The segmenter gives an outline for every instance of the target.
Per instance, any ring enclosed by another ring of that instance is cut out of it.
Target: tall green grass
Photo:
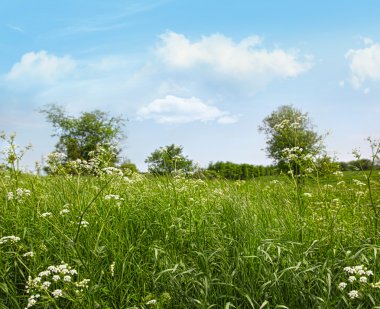
[[[353,180],[357,179],[365,183],[364,175],[357,174],[342,178],[332,176],[324,182],[309,181],[298,191],[287,177],[261,178],[250,181],[206,181],[181,177],[165,178],[153,178],[137,175],[127,178],[116,176],[89,177],[53,176],[44,177],[28,175],[14,176],[3,174],[0,183],[0,237],[15,235],[20,241],[0,244],[0,308],[26,308],[29,296],[25,287],[29,275],[33,278],[52,265],[59,265],[63,261],[79,272],[72,280],[90,279],[89,286],[78,293],[68,284],[62,284],[64,297],[53,298],[49,289],[42,293],[35,307],[46,308],[358,308],[371,308],[380,305],[380,289],[370,286],[380,280],[380,240],[371,211],[367,186]],[[338,283],[347,282],[347,275],[343,267],[361,265],[374,272],[374,276],[368,276],[368,282],[359,284],[358,279],[343,290],[338,289]],[[377,206],[380,200],[379,177],[377,173],[372,179],[372,194]],[[30,194],[16,199],[17,188],[30,189]],[[351,299],[347,293],[353,289],[358,290],[359,298]],[[35,256],[22,256],[31,250]],[[88,226],[77,224],[81,221],[88,221]],[[14,193],[13,199],[9,199],[9,191]]]

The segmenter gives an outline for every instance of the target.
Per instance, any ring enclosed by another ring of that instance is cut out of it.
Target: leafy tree
[[[66,161],[70,161],[79,159],[89,161],[93,153],[101,147],[109,163],[113,164],[117,162],[120,151],[118,147],[118,142],[124,137],[122,130],[125,120],[120,117],[111,117],[109,114],[99,110],[95,110],[91,112],[83,112],[76,118],[67,114],[62,107],[54,104],[45,106],[40,112],[46,115],[46,119],[53,125],[55,132],[54,136],[58,136],[59,140],[56,146],[56,151],[60,152],[66,155]]]
[[[299,110],[289,105],[281,106],[264,119],[262,126],[259,126],[259,131],[266,133],[267,152],[269,157],[273,158],[277,165],[282,170],[291,170],[296,176],[304,173],[305,169],[310,168],[313,162],[313,158],[321,153],[323,148],[322,141],[322,136],[315,132],[307,113],[303,113]]]
[[[180,172],[189,173],[194,169],[192,160],[189,159],[183,155],[183,148],[184,147],[172,144],[168,146],[161,147],[153,152],[145,161],[145,163],[148,163],[148,170],[152,173],[161,175],[166,174],[170,174],[176,172]]]

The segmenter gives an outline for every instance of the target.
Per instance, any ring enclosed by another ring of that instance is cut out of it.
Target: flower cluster
[[[121,169],[114,167],[106,167],[101,170],[104,174],[109,175],[124,176],[123,171]]]
[[[62,165],[65,160],[66,160],[66,156],[64,153],[56,152],[51,152],[53,153],[49,153],[46,158],[46,162],[49,166],[50,172],[53,173],[57,173],[59,169]]]
[[[361,292],[365,287],[369,285],[370,277],[374,276],[374,273],[370,270],[369,270],[363,265],[359,265],[355,266],[350,266],[344,267],[343,271],[347,274],[348,278],[347,279],[348,282],[343,282],[339,283],[338,288],[339,290],[344,291],[349,285],[351,289],[347,294],[350,299],[354,299],[361,298],[362,294]]]
[[[64,215],[69,213],[71,211],[67,208],[63,208],[59,213],[60,215]]]
[[[50,212],[44,212],[46,213],[42,213],[40,216],[44,218],[52,216],[52,213]]]
[[[28,251],[30,252],[27,252],[21,256],[25,257],[33,257],[34,256],[34,252],[32,251]]]
[[[112,277],[114,277],[115,266],[116,262],[114,261],[110,266],[110,272]]]
[[[33,278],[29,275],[28,281],[25,287],[26,289],[26,293],[30,295],[28,299],[28,303],[26,308],[30,308],[36,304],[41,296],[41,294],[49,296],[51,298],[63,298],[73,291],[77,293],[88,287],[89,278],[79,282],[75,281],[74,277],[78,275],[78,272],[63,261],[62,264],[49,266],[46,270],[40,272],[37,277]]]
[[[3,244],[4,244],[8,243],[13,244],[19,241],[20,241],[20,237],[15,236],[11,235],[13,236],[5,236],[1,238],[0,239],[0,245]]]
[[[291,129],[295,130],[299,129],[303,127],[305,121],[305,117],[302,115],[299,116],[294,118],[292,122],[288,119],[285,119],[283,120],[279,123],[274,126],[274,130],[278,131],[282,131],[287,129]]]
[[[12,200],[23,201],[25,198],[30,196],[30,190],[21,188],[17,188],[15,192],[8,192],[7,197],[8,200]]]
[[[107,200],[118,200],[122,201],[125,200],[118,195],[110,194],[106,195],[105,195],[104,199]]]
[[[354,179],[352,180],[354,184],[355,184],[359,187],[363,187],[367,185],[363,182],[359,180],[355,179]]]
[[[85,220],[84,220],[83,220],[78,223],[78,224],[86,228],[87,226],[88,228],[89,222]]]
[[[343,172],[341,171],[336,171],[332,173],[334,174],[332,175],[336,175],[335,176],[340,178],[343,177]]]
[[[98,170],[98,165],[96,161],[92,160],[86,161],[88,160],[80,159],[75,159],[77,160],[68,161],[66,165],[66,166],[71,172],[75,172],[77,174],[82,174],[80,173],[87,174],[96,174]]]

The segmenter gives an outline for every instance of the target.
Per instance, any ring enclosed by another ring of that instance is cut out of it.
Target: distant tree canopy
[[[125,159],[120,165],[119,167],[123,169],[127,169],[128,170],[132,173],[136,173],[138,172],[138,168],[137,167],[131,160],[127,159]]]
[[[372,168],[372,162],[370,159],[362,158],[360,159],[354,160],[347,162],[339,162],[340,168],[343,171],[354,171],[365,170],[369,170]],[[380,162],[375,162],[375,164],[373,167],[376,170],[380,170]]]
[[[145,163],[148,163],[148,171],[151,173],[160,175],[169,174],[180,171],[185,173],[189,173],[194,169],[192,160],[183,155],[183,147],[173,144],[163,147],[161,147],[150,154],[145,161]]]
[[[277,175],[279,170],[274,166],[251,165],[249,164],[238,164],[230,162],[221,162],[219,161],[214,163],[210,163],[206,171],[209,177],[211,176],[210,172],[215,174],[216,178],[217,177],[234,180],[246,180],[261,176]]]
[[[95,110],[90,112],[83,112],[76,118],[67,114],[63,107],[52,104],[40,109],[41,113],[46,115],[47,122],[50,122],[55,130],[54,136],[58,136],[59,140],[56,146],[56,151],[60,152],[66,155],[66,160],[69,161],[78,159],[87,160],[91,160],[91,153],[97,150],[100,145],[106,152],[111,163],[117,163],[120,150],[117,143],[124,138],[122,130],[125,120],[120,117],[112,117],[107,113],[99,110]]]
[[[307,113],[303,113],[299,110],[289,105],[280,106],[280,107],[264,119],[262,124],[258,130],[265,133],[267,146],[266,150],[269,157],[273,158],[277,165],[282,170],[287,170],[290,168],[296,175],[301,173],[300,159],[306,156],[315,156],[321,153],[323,148],[322,141],[322,137],[315,132]]]

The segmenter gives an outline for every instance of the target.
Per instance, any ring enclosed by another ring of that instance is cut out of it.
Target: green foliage
[[[124,120],[120,117],[112,117],[103,111],[97,110],[90,112],[83,112],[76,118],[67,114],[61,106],[53,105],[49,105],[39,111],[46,115],[46,119],[52,124],[55,131],[54,136],[58,136],[59,140],[56,146],[56,151],[63,153],[66,157],[65,161],[72,161],[78,159],[88,161],[91,159],[91,152],[96,151],[97,147],[100,146],[110,155],[109,161],[113,163],[117,162],[120,151],[118,147],[118,143],[124,136],[122,132],[122,128],[124,124]]]
[[[178,172],[187,173],[192,172],[194,169],[193,162],[185,156],[183,154],[183,147],[173,144],[163,147],[161,147],[150,154],[145,161],[145,163],[148,163],[148,169],[150,173],[161,175],[174,173]]]
[[[207,169],[208,174],[205,175],[213,179],[215,175],[212,172],[216,173],[217,177],[220,178],[235,180],[246,180],[261,176],[278,175],[276,167],[272,166],[264,166],[258,165],[258,166],[247,164],[237,164],[230,162],[221,162],[219,161],[214,163],[210,163]]]
[[[329,175],[341,170],[339,162],[336,161],[332,158],[326,155],[322,155],[322,156],[316,158],[315,163],[316,171],[318,172],[319,176],[322,176]]]
[[[339,162],[340,168],[343,171],[353,171],[366,170],[370,170],[372,167],[372,161],[369,159],[363,158],[359,158],[361,159],[354,160],[347,162]],[[380,170],[380,165],[378,161],[374,166],[373,166],[375,170]]]
[[[0,149],[0,173],[3,169],[5,171],[9,171],[11,176],[17,181],[18,176],[21,174],[20,167],[21,161],[26,152],[31,149],[32,145],[30,144],[25,147],[21,147],[17,145],[15,141],[16,135],[17,134],[13,133],[8,136],[3,132],[0,132],[0,146],[4,143],[4,147]]]
[[[308,115],[293,107],[288,105],[278,107],[280,108],[273,112],[263,120],[263,124],[259,127],[259,131],[265,133],[267,140],[267,152],[270,157],[274,159],[280,169],[286,171],[290,169],[296,176],[302,174],[302,160],[304,156],[308,156],[312,158],[320,154],[323,148],[322,143],[322,136],[318,135],[314,130]]]
[[[120,165],[119,168],[124,169],[122,170],[127,170],[131,173],[137,173],[138,171],[137,166],[132,162],[128,159],[124,160]]]
[[[182,177],[145,177],[134,173],[127,182],[125,177],[106,175],[102,177],[41,177],[22,174],[17,185],[12,178],[0,177],[0,272],[0,306],[11,308],[26,308],[31,294],[41,294],[34,308],[261,308],[373,308],[380,303],[380,261],[378,257],[380,248],[380,235],[375,231],[369,210],[370,196],[366,185],[367,175],[355,171],[354,179],[333,175],[321,180],[323,186],[309,178],[300,199],[305,206],[304,220],[300,220],[297,205],[298,198],[288,177],[264,177],[244,182],[219,180],[207,181]],[[47,275],[27,293],[25,285],[52,266],[66,263],[78,272],[65,282],[62,274],[57,282],[52,278],[56,273]],[[371,270],[374,275],[366,275],[367,282],[360,282],[361,275],[351,284],[346,267],[354,268],[361,265],[367,271]],[[380,199],[379,174],[375,173],[371,179],[374,202]],[[87,287],[76,292],[76,283],[86,281]],[[46,281],[52,282],[48,289],[42,289],[41,284]],[[357,290],[360,298],[350,298],[352,290]],[[54,297],[53,292],[62,289],[62,296]],[[299,241],[299,230],[305,233]],[[342,281],[348,285],[341,291]]]

